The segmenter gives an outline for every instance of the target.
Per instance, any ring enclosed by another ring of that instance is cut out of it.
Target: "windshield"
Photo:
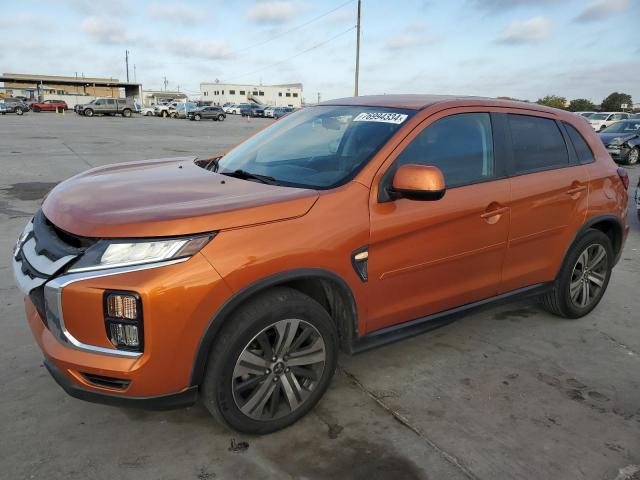
[[[631,133],[640,134],[640,121],[627,121],[623,122],[618,122],[612,125],[601,131],[601,133]]]
[[[610,114],[601,113],[597,113],[588,118],[591,120],[606,120],[609,116]]]
[[[375,107],[333,106],[318,106],[303,109],[280,120],[232,150],[219,160],[217,167],[218,173],[232,173],[238,170],[269,177],[279,184],[289,186],[320,189],[334,188],[353,177],[415,111]]]

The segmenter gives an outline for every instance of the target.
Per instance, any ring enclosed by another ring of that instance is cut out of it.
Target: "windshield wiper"
[[[232,172],[219,172],[223,175],[230,176],[236,178],[253,180],[254,179],[266,184],[273,185],[278,185],[277,181],[274,177],[252,173],[244,170],[239,169]]]

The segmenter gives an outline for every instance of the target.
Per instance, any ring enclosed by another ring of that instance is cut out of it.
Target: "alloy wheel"
[[[633,165],[637,164],[640,156],[640,150],[637,146],[630,151],[627,159],[627,163],[631,165]]]
[[[296,319],[287,319],[276,322],[262,330],[243,349],[236,362],[232,377],[232,391],[235,404],[244,414],[253,419],[267,421],[283,417],[291,413],[304,404],[316,387],[323,374],[326,358],[325,343],[318,330],[307,321]]]
[[[607,278],[608,270],[608,262],[607,253],[604,247],[599,244],[592,244],[585,248],[578,258],[573,269],[569,289],[569,295],[572,303],[579,308],[588,308],[593,302],[597,300]]]

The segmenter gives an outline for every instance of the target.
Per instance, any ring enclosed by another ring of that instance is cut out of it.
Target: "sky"
[[[1,0],[0,21],[0,72],[96,76],[126,79],[125,50],[130,52],[130,79],[143,84],[143,89],[161,89],[166,76],[169,88],[198,96],[200,83],[215,81],[254,84],[303,83],[306,102],[354,95],[357,0],[184,0],[58,0],[54,2]],[[588,99],[598,103],[613,90],[628,93],[640,103],[640,0],[362,0],[360,75],[360,94],[422,93],[497,96],[534,100],[549,94]]]

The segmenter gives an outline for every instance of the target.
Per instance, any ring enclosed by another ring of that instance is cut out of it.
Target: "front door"
[[[385,174],[380,186],[381,197],[374,190],[370,204],[371,226],[368,262],[369,310],[366,331],[372,331],[446,310],[496,295],[499,287],[509,228],[509,181],[504,175],[494,152],[491,115],[485,112],[455,113],[449,111],[429,118],[400,145],[401,150]],[[394,169],[403,164],[435,165],[443,172],[447,188],[445,196],[438,201],[393,200],[384,198],[385,183],[390,183]]]

